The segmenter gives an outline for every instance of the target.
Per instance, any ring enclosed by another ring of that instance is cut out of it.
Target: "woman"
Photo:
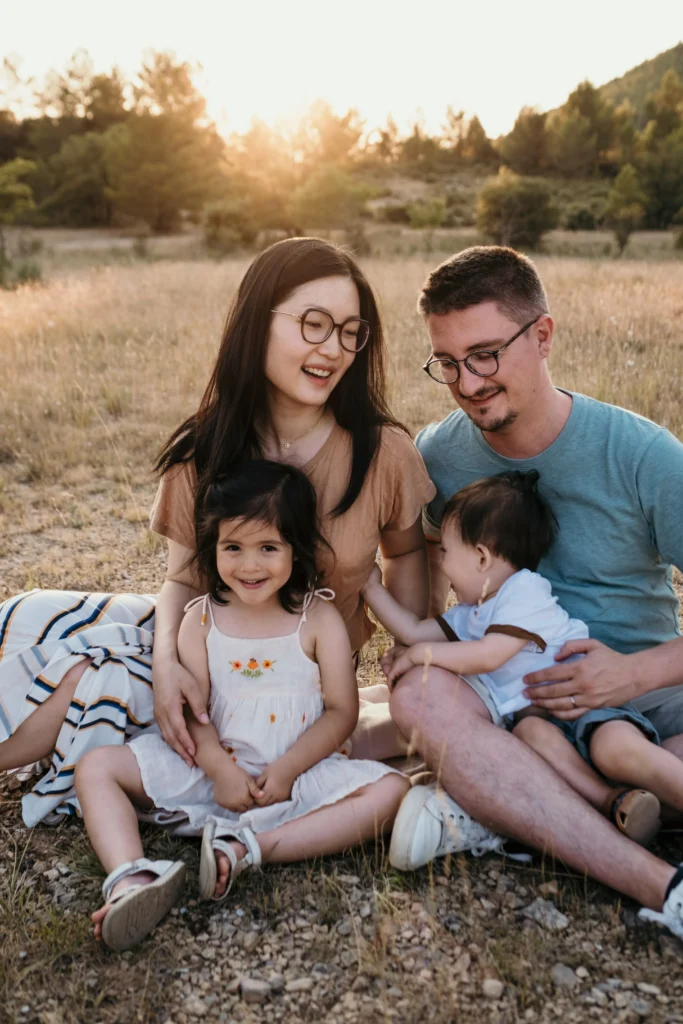
[[[183,704],[187,702],[200,722],[206,715],[195,679],[178,664],[177,636],[186,603],[205,590],[194,569],[194,510],[209,481],[246,456],[291,462],[304,470],[314,485],[329,553],[323,555],[323,568],[356,653],[373,632],[360,592],[380,546],[386,584],[396,599],[422,616],[426,611],[428,573],[419,513],[435,492],[410,438],[391,418],[384,399],[384,343],[375,297],[361,270],[347,253],[319,239],[296,238],[278,242],[259,255],[248,269],[229,312],[217,360],[198,410],[175,431],[162,451],[156,468],[163,474],[152,514],[152,529],[168,538],[168,573],[156,602],[150,597],[40,593],[22,595],[0,606],[0,739],[0,770],[53,754],[51,771],[24,800],[24,818],[30,823],[73,806],[72,771],[82,752],[101,743],[119,742],[150,724],[153,712],[167,742],[191,764],[195,748],[184,723]],[[389,718],[386,686],[364,689],[366,700],[352,745],[355,756],[381,758],[400,753],[399,737]],[[152,627],[155,646],[150,674]],[[31,712],[30,728],[19,728]]]

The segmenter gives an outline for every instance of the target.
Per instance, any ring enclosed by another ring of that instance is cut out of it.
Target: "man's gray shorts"
[[[683,684],[675,686],[656,690],[637,698],[630,703],[651,722],[658,734],[661,741],[683,733]]]

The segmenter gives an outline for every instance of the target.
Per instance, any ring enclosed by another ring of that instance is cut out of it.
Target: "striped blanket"
[[[50,767],[30,793],[24,795],[22,808],[25,825],[32,826],[41,821],[56,822],[62,814],[80,814],[72,782],[78,758],[93,747],[122,743],[153,723],[151,656],[153,639],[155,596],[34,590],[14,597],[0,604],[0,742],[6,739],[53,692],[67,671],[86,655],[93,660],[80,679],[58,737]]]

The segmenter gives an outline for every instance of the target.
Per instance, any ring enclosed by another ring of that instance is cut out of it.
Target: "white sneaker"
[[[679,938],[683,940],[683,865],[681,865],[673,879],[674,883],[668,894],[661,913],[643,907],[639,913],[639,917],[662,925]]]
[[[389,854],[389,859],[392,866],[401,870],[413,870],[426,864],[435,858],[451,853],[470,851],[476,856],[503,848],[504,839],[476,822],[437,784],[427,786],[417,785],[412,787],[403,800],[394,823]]]

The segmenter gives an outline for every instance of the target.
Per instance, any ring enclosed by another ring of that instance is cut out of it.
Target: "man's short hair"
[[[496,556],[504,559],[517,570],[526,569],[534,571],[548,552],[555,538],[557,525],[553,512],[538,492],[539,473],[535,469],[526,472],[509,471],[476,481],[463,488],[451,497],[446,504],[441,525],[442,531],[449,523],[457,525],[463,542],[471,548],[482,543]]]
[[[452,311],[460,311],[487,301],[494,301],[502,313],[521,325],[536,316],[548,312],[547,297],[534,263],[529,258],[509,247],[495,246],[474,246],[455,254],[429,274],[418,300],[418,308],[424,317],[432,315],[444,315]]]

